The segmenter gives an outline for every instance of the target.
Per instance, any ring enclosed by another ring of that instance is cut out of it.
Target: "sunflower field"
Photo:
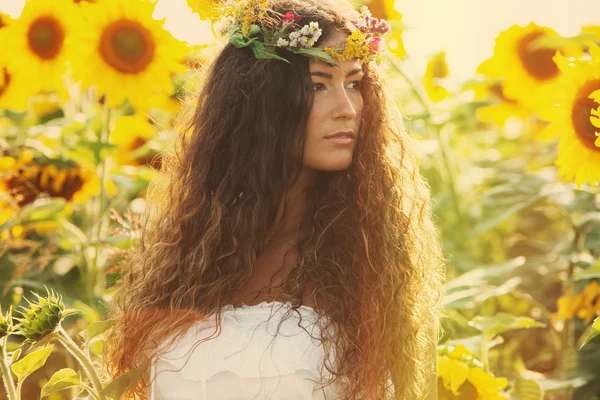
[[[385,18],[393,29],[385,35],[386,58],[382,66],[394,86],[407,130],[420,141],[421,172],[430,185],[436,222],[449,263],[442,336],[438,348],[438,399],[485,400],[600,399],[600,225],[600,25],[582,26],[579,34],[565,38],[549,27],[532,23],[508,26],[496,36],[493,56],[482,60],[473,77],[456,85],[444,51],[431,55],[423,74],[411,72],[411,55],[404,46],[403,36],[410,27],[403,22],[400,3],[392,0],[365,0],[374,17]],[[19,18],[0,13],[0,369],[2,380],[0,399],[118,399],[140,376],[135,370],[107,383],[97,370],[102,356],[103,333],[111,327],[103,317],[111,305],[112,286],[119,277],[124,253],[137,243],[148,184],[160,178],[161,154],[180,133],[178,118],[189,109],[184,97],[202,84],[202,71],[223,44],[223,39],[214,34],[202,46],[177,39],[153,16],[157,3],[147,0],[27,0]],[[188,0],[189,7],[203,20],[214,19],[216,0]]]

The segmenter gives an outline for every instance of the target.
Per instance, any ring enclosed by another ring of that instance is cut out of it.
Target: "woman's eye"
[[[315,91],[323,90],[325,87],[326,86],[322,83],[315,83],[312,85],[312,89]],[[361,85],[361,81],[352,81],[346,86],[354,85],[353,89],[360,89]]]
[[[316,91],[320,89],[318,88],[325,86],[321,83],[314,83],[312,87],[314,91]]]

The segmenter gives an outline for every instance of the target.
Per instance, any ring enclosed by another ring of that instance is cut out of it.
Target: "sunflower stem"
[[[90,379],[97,398],[100,400],[106,400],[105,396],[102,393],[103,386],[92,364],[91,360],[70,337],[63,327],[59,325],[56,337],[75,358],[79,362]]]
[[[483,371],[489,374],[490,372],[489,362],[488,349],[488,343],[491,338],[489,338],[485,333],[482,341],[481,354],[481,360],[483,364]]]
[[[439,143],[443,162],[448,178],[448,187],[450,191],[453,206],[457,219],[459,238],[456,242],[459,249],[463,249],[466,242],[466,235],[463,223],[464,219],[460,204],[456,187],[456,174],[454,168],[455,164],[452,151],[440,129],[434,124],[430,124],[435,136]],[[395,59],[389,56],[388,60],[394,68],[405,80],[411,88],[417,99],[424,109],[424,117],[431,121],[433,114],[431,108],[422,91],[404,71]]]
[[[103,281],[103,279],[99,279],[104,272],[103,270],[99,270],[98,264],[100,249],[102,227],[103,223],[103,217],[106,197],[104,181],[106,173],[106,159],[100,159],[99,161],[101,165],[99,169],[100,193],[98,203],[97,217],[95,220],[95,228],[93,231],[95,234],[95,249],[93,261],[89,279],[88,295],[90,299],[90,305],[92,305],[94,296],[96,292],[96,286],[98,281]],[[108,139],[110,126],[111,114],[111,109],[108,104],[107,99],[105,94],[103,113],[103,127],[98,139],[101,150]]]
[[[82,383],[81,382],[81,387],[82,387],[90,393],[95,400],[101,400],[98,394],[97,395],[93,389],[94,388],[89,387],[89,386]]]
[[[6,351],[7,341],[8,336],[5,336],[2,340],[1,346],[0,363],[1,372],[3,377],[4,384],[7,390],[8,400],[17,400],[18,398],[13,379],[12,374],[7,363],[7,355]]]

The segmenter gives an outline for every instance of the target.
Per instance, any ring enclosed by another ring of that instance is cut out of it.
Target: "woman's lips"
[[[337,136],[333,137],[329,137],[324,139],[327,140],[331,142],[331,143],[340,144],[351,144],[353,140],[353,138],[348,136]]]

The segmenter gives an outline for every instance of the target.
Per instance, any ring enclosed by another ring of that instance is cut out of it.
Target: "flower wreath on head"
[[[269,0],[228,0],[223,7],[220,20],[216,21],[213,27],[218,35],[229,34],[229,40],[235,47],[240,48],[251,46],[254,56],[263,59],[277,59],[290,63],[287,59],[279,56],[276,52],[277,47],[285,49],[294,53],[316,58],[333,66],[338,65],[336,60],[342,61],[357,58],[363,63],[374,62],[378,65],[383,59],[381,52],[382,35],[389,31],[390,27],[386,21],[382,19],[373,18],[367,6],[362,5],[359,19],[351,21],[356,28],[347,38],[345,45],[341,48],[328,47],[324,48],[313,47],[323,32],[316,21],[311,22],[307,25],[299,26],[302,17],[289,10],[284,16],[269,9]],[[280,16],[276,19],[273,15]]]

